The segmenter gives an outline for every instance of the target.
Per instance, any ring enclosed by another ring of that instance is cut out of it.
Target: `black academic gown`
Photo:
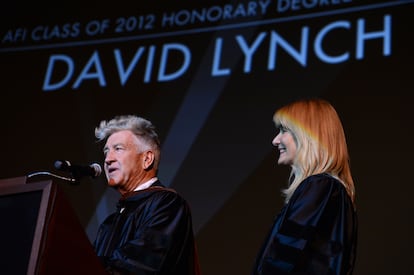
[[[99,228],[94,244],[95,251],[106,269],[113,274],[154,274],[187,275],[199,274],[197,253],[196,253],[190,209],[186,201],[173,190],[163,187],[159,181],[147,189],[129,193],[121,198],[117,206],[117,211],[106,218]]]
[[[319,275],[348,275],[352,274],[355,261],[357,238],[357,216],[350,198],[342,184],[336,179],[326,174],[321,174],[307,177],[297,188],[287,204],[283,208],[275,220],[273,226],[258,255],[252,275],[280,275],[284,274]]]

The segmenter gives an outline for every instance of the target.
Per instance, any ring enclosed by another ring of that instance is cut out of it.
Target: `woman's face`
[[[295,158],[297,150],[297,146],[295,142],[294,138],[291,132],[282,127],[279,127],[279,132],[273,140],[272,143],[275,147],[277,147],[279,151],[279,155],[278,164],[281,165],[293,165],[293,162]]]

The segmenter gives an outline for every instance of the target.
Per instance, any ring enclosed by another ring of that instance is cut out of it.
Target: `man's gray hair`
[[[95,134],[96,138],[100,141],[107,139],[111,135],[119,131],[125,130],[129,130],[134,133],[137,137],[152,148],[155,149],[160,150],[160,143],[158,135],[155,130],[155,126],[148,120],[138,116],[130,115],[121,115],[123,116],[118,116],[108,121],[104,120],[100,122],[99,126],[95,130]]]

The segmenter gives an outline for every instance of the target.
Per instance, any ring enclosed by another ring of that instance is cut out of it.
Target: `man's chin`
[[[113,178],[109,178],[108,181],[108,186],[114,187],[118,186],[118,181],[117,181]]]

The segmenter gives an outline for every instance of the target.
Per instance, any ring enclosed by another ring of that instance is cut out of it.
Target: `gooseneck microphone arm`
[[[34,172],[27,175],[27,178],[31,178],[37,176],[44,175],[51,176],[55,178],[60,179],[67,181],[71,183],[76,183],[77,181],[76,179],[72,178],[65,177],[45,171],[40,171],[38,172]]]
[[[71,177],[66,177],[51,173],[46,171],[34,172],[28,175],[27,174],[27,178],[31,178],[35,176],[42,175],[46,175],[50,176],[70,182],[72,184],[79,184],[81,178],[89,176],[89,177],[94,178],[98,177],[102,173],[102,169],[100,165],[96,163],[93,163],[89,165],[81,165],[73,164],[66,160],[58,160],[53,164],[57,170],[68,172],[70,173]]]

